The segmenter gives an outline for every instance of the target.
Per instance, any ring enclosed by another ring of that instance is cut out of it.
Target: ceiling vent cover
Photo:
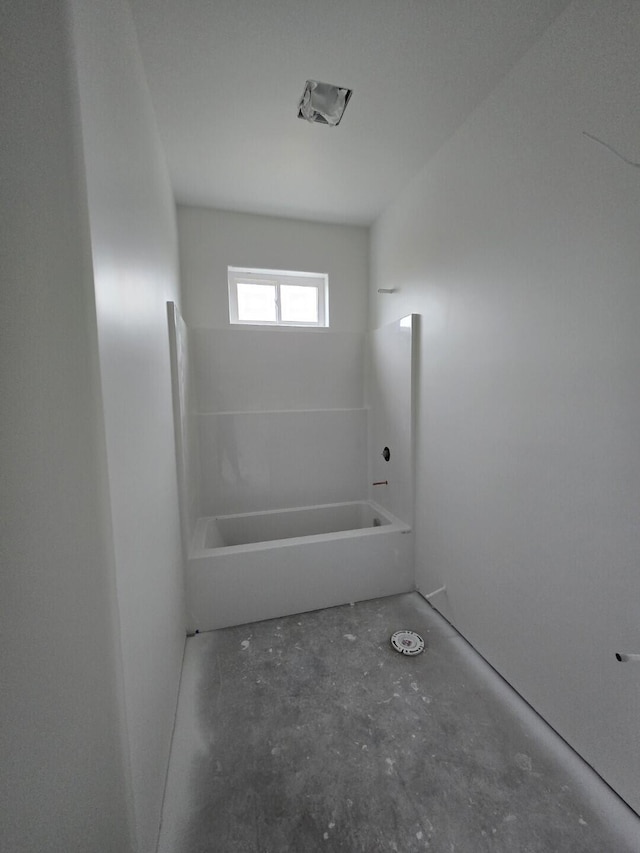
[[[352,94],[352,90],[346,88],[312,80],[307,80],[303,94],[298,106],[298,117],[314,123],[319,123],[331,126],[338,126]]]

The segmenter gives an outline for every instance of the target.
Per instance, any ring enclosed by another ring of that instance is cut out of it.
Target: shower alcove
[[[413,373],[416,318],[413,314],[367,335],[303,329],[188,329],[174,303],[168,303],[177,459],[183,537],[188,629],[202,631],[413,590]],[[386,446],[393,450],[388,462],[382,452]]]

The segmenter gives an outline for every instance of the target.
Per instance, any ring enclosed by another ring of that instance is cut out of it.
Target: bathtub
[[[262,512],[256,512],[199,519],[192,540],[186,575],[187,615],[190,630],[205,631],[413,590],[413,538],[410,527],[372,501],[358,501]]]

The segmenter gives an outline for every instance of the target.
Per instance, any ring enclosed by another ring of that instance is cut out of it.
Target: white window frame
[[[251,325],[275,327],[304,327],[321,328],[329,326],[328,286],[328,275],[323,273],[278,270],[256,269],[228,266],[229,320],[231,325]],[[238,292],[237,288],[239,283],[271,284],[276,286],[276,321],[255,320],[251,321],[238,319]],[[318,307],[318,322],[299,322],[285,321],[281,320],[280,291],[280,285],[292,285],[310,287],[317,291]]]

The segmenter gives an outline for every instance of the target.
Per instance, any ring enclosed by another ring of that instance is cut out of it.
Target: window
[[[230,323],[235,324],[251,324],[281,326],[306,326],[325,327],[329,325],[328,306],[328,278],[326,274],[272,270],[245,269],[236,267],[228,267],[229,301]]]

